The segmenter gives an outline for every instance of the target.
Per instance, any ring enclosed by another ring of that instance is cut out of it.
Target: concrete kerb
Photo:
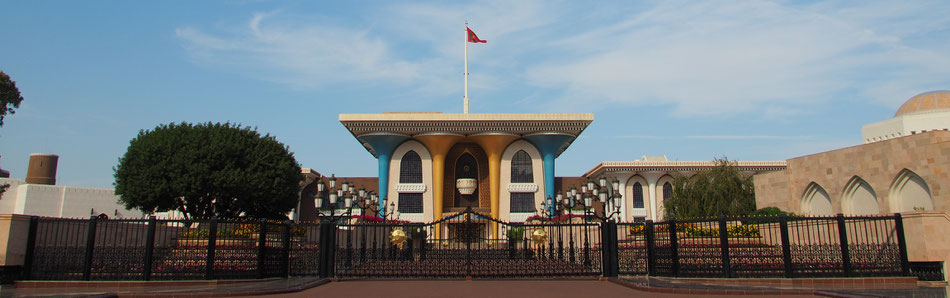
[[[613,283],[639,291],[659,293],[674,294],[707,295],[756,295],[760,296],[765,295],[809,295],[831,297],[854,297],[856,296],[845,295],[815,290],[793,290],[771,289],[767,290],[763,289],[759,290],[735,290],[713,289],[695,289],[667,287],[659,287],[640,285],[621,279],[612,277],[607,280]]]
[[[65,291],[78,289],[87,290],[97,290],[101,289],[101,293],[92,293],[72,295],[65,293],[52,295],[61,296],[65,294],[70,297],[218,297],[241,296],[253,296],[283,294],[299,292],[330,283],[328,278],[318,279],[293,286],[268,288],[263,284],[267,282],[278,282],[286,279],[278,278],[273,278],[262,280],[222,280],[200,281],[153,281],[117,282],[109,281],[101,282],[93,281],[89,282],[55,281],[46,282],[40,281],[30,281],[27,287],[17,287],[29,290],[52,289],[61,289]],[[260,285],[261,289],[238,289],[233,291],[221,290],[221,287],[234,286],[241,284],[247,286],[248,281]],[[215,286],[215,289],[188,289],[192,287],[209,286]],[[48,292],[34,296],[49,296]],[[177,287],[169,291],[168,287]]]
[[[75,295],[71,297],[206,297],[251,296],[296,293],[333,282],[388,281],[529,281],[579,280],[610,282],[634,290],[658,293],[704,295],[811,295],[831,297],[854,297],[847,294],[832,292],[836,289],[785,288],[790,285],[783,281],[763,281],[748,279],[729,279],[731,286],[726,288],[719,281],[707,279],[675,278],[658,279],[645,277],[644,282],[619,278],[590,277],[530,278],[467,278],[459,277],[438,279],[424,278],[328,278],[282,284],[287,279],[275,278],[263,280],[221,280],[199,281],[136,281],[120,282],[114,281],[84,282],[62,281],[34,281],[20,282],[17,287],[28,291],[47,289],[46,292],[62,289],[67,296],[70,290],[96,291]],[[859,281],[850,284],[856,286],[865,283],[867,278],[855,278]],[[807,284],[811,286],[827,285],[828,283],[816,281]],[[891,285],[904,284],[899,282]],[[660,282],[660,285],[650,283]],[[805,286],[799,283],[795,286]]]

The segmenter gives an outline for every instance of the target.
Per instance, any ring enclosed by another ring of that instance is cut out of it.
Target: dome
[[[896,117],[907,114],[911,114],[931,112],[939,110],[950,110],[950,91],[944,90],[940,90],[938,91],[932,91],[923,93],[915,96],[906,101],[897,111],[894,116]]]

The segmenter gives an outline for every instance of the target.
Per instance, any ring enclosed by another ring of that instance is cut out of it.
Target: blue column
[[[401,143],[409,138],[408,136],[389,134],[369,134],[357,137],[368,144],[376,154],[378,162],[378,184],[380,216],[385,218],[385,214],[386,206],[384,205],[383,198],[387,198],[388,194],[389,171],[391,158],[394,151]]]
[[[542,156],[543,160],[545,183],[545,201],[549,197],[556,197],[555,188],[555,160],[561,148],[566,145],[576,137],[572,135],[557,133],[543,133],[525,136],[524,138],[536,146]],[[553,214],[553,204],[548,201],[551,211]]]

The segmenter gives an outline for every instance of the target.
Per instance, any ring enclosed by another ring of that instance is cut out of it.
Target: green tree
[[[733,162],[724,157],[715,159],[716,166],[710,169],[701,171],[690,177],[679,175],[674,178],[672,198],[664,203],[666,217],[685,218],[702,218],[717,217],[721,215],[732,216],[742,216],[747,215],[756,210],[753,179],[751,176],[743,176]]]
[[[143,130],[131,141],[127,151],[114,169],[116,193],[127,208],[135,208],[145,212],[179,210],[189,218],[217,216],[222,217],[285,218],[284,214],[296,207],[298,200],[299,183],[302,178],[300,167],[287,147],[269,135],[262,136],[254,130],[229,123],[210,123],[204,124],[175,123],[159,126],[152,130]]]
[[[11,115],[15,114],[15,109],[19,107],[19,105],[23,99],[15,83],[8,75],[1,71],[0,72],[0,128],[4,124],[3,120],[7,113]]]

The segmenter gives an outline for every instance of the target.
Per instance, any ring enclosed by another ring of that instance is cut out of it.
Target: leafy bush
[[[783,215],[790,216],[794,216],[795,214],[790,212],[786,212],[776,207],[766,207],[754,211],[749,214],[749,216],[754,217],[774,217]]]
[[[539,215],[534,215],[527,218],[525,222],[537,221],[544,222],[553,222],[568,221],[574,218],[583,218],[583,215],[573,214],[563,214],[557,216],[551,217],[547,217]]]
[[[727,234],[731,237],[759,237],[760,235],[759,231],[758,226],[754,225],[736,225],[738,226],[727,227]]]
[[[303,226],[296,226],[292,227],[290,232],[292,236],[300,237],[304,236],[307,232],[308,231],[307,227]]]
[[[508,238],[517,238],[515,239],[523,238],[525,230],[524,227],[513,227],[507,231],[506,234]]]
[[[245,238],[252,239],[257,238],[260,230],[260,223],[246,223],[244,224],[240,224],[234,229],[218,229],[216,235],[217,238]],[[179,234],[179,238],[207,239],[209,235],[209,230],[191,230]],[[307,231],[307,227],[303,226],[295,226],[291,228],[290,232],[292,236],[301,236],[305,235]],[[280,226],[274,225],[268,225],[267,231],[269,234],[276,233],[280,233]]]
[[[665,213],[667,218],[712,218],[720,216],[743,216],[755,211],[755,200],[753,178],[742,174],[735,162],[724,157],[713,160],[717,166],[699,172],[692,176],[676,175],[672,184],[672,198],[664,200]]]
[[[636,224],[628,227],[628,233],[631,235],[643,235],[643,234],[645,230],[645,224]]]
[[[683,233],[687,236],[696,237],[719,237],[719,231],[718,227],[710,227],[706,228],[698,227],[692,223],[677,223],[677,231]],[[754,225],[738,225],[727,227],[727,235],[730,237],[760,237],[758,227]],[[628,227],[628,231],[630,235],[643,235],[645,228],[645,224],[636,224]],[[654,233],[669,233],[668,225],[659,225],[654,227]]]

